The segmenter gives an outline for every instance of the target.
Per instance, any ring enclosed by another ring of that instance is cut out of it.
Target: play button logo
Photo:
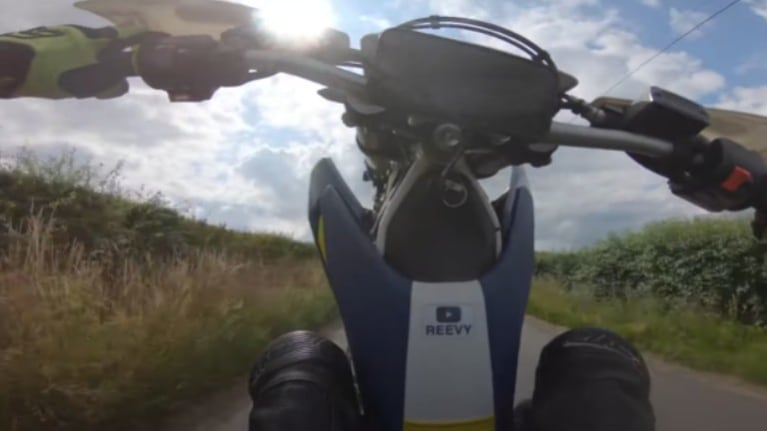
[[[456,323],[461,322],[462,318],[462,311],[460,307],[454,306],[441,306],[436,308],[436,319],[438,323]]]
[[[424,335],[428,337],[464,337],[472,335],[473,311],[474,305],[458,305],[447,306],[439,305],[429,305],[424,310],[423,316],[425,325],[424,331]]]

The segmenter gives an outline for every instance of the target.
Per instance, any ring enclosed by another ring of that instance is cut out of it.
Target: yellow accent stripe
[[[455,422],[433,423],[415,422],[410,421],[405,422],[403,430],[406,431],[494,431],[495,427],[495,417],[489,417],[482,419]]]
[[[324,217],[320,216],[318,224],[318,232],[317,239],[318,247],[320,251],[323,261],[327,262],[327,250],[325,232],[325,228]]]

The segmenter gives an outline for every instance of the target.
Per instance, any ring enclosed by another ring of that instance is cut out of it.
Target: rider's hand
[[[109,28],[94,29],[71,25],[51,27],[42,27],[20,32],[0,35],[0,97],[36,97],[58,99],[74,97],[79,98],[111,98],[121,96],[129,90],[126,78],[132,70],[129,57],[117,55],[130,44],[130,40],[140,33],[135,30]]]

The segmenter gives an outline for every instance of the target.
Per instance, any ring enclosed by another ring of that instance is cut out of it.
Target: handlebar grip
[[[167,91],[173,101],[197,101],[208,100],[218,88],[225,86],[238,86],[256,78],[267,76],[263,73],[251,74],[241,50],[229,49],[210,36],[200,35],[198,36],[178,36],[159,39],[140,46],[135,56],[135,63],[138,73],[150,87]]]
[[[731,140],[720,138],[709,143],[700,153],[688,169],[688,176],[673,179],[670,183],[673,193],[709,211],[737,211],[752,207],[762,211],[767,210],[767,165],[758,153],[749,150]]]

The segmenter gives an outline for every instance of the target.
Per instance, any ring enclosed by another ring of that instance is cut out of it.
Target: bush
[[[640,232],[611,237],[595,246],[576,253],[553,253],[539,254],[539,275],[552,275],[562,280],[567,287],[589,286],[597,297],[623,298],[637,294],[649,294],[662,299],[698,305],[744,323],[761,325],[767,323],[767,273],[762,250],[753,238],[747,222],[743,220],[699,219],[691,221],[672,221],[653,224]]]
[[[561,277],[563,282],[574,279],[574,275],[582,268],[583,253],[573,252],[538,252],[536,255],[536,264],[535,273],[536,277],[554,276]],[[566,284],[566,288],[573,287]]]
[[[56,244],[64,245],[75,242],[83,246],[87,253],[109,254],[116,247],[122,252],[129,251],[132,256],[150,256],[154,259],[171,259],[193,250],[205,250],[260,261],[287,258],[314,258],[316,254],[313,245],[294,241],[285,236],[239,232],[186,217],[166,205],[161,195],[142,197],[121,190],[119,184],[120,166],[99,175],[97,167],[76,164],[73,153],[42,162],[23,152],[14,164],[0,167],[0,252],[7,249],[13,239],[13,231],[21,229],[21,224],[31,215],[53,221],[52,236]]]

